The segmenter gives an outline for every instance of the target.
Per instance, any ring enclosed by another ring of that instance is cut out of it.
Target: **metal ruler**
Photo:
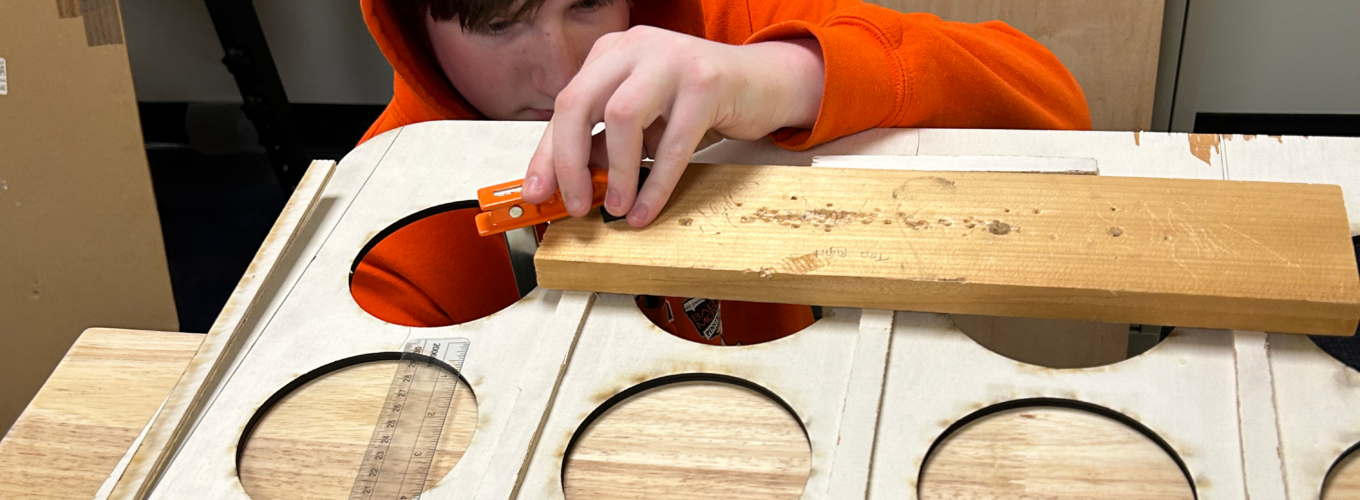
[[[437,447],[458,386],[460,370],[470,345],[470,340],[459,338],[415,340],[407,343],[402,355],[349,496],[350,500],[411,500],[419,498],[432,467]]]

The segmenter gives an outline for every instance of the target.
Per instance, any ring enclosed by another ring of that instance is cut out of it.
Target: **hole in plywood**
[[[1360,499],[1360,443],[1357,443],[1341,455],[1330,469],[1322,487],[1321,500]]]
[[[1357,329],[1356,336],[1343,337],[1333,336],[1310,336],[1311,340],[1322,350],[1338,361],[1355,370],[1360,371],[1360,329]],[[1353,236],[1352,240],[1358,266],[1360,266],[1360,236]]]
[[[1353,370],[1360,371],[1360,335],[1354,336],[1327,336],[1309,335],[1310,339],[1315,345],[1329,356]]]
[[[806,432],[792,410],[768,390],[743,380],[718,375],[690,374],[655,379],[613,396],[583,422],[568,447],[563,467],[564,492],[567,499],[605,500],[610,499],[689,500],[742,498],[795,499],[801,496],[810,473],[811,451]]]
[[[649,296],[638,296],[634,299],[642,313],[656,326],[664,331],[682,339],[709,345],[732,346],[747,346],[773,341],[793,335],[807,328],[820,319],[820,308],[814,306],[689,298]]]
[[[1052,368],[1084,368],[1108,365],[1134,357],[1154,347],[1169,334],[1170,328],[1142,325],[1066,320],[985,316],[955,314],[950,316],[957,327],[979,344],[997,354],[1019,362]]]
[[[1100,499],[1192,499],[1197,497],[1184,464],[1164,440],[1134,420],[1105,408],[1070,400],[1038,399],[1013,401],[983,409],[955,423],[936,440],[926,458],[917,484],[921,499],[990,498]]]
[[[506,237],[497,235],[482,237],[477,231],[473,217],[480,211],[477,201],[459,201],[426,209],[404,218],[375,235],[357,255],[351,268],[350,291],[357,304],[365,311],[381,320],[404,326],[433,327],[454,325],[486,317],[511,305],[521,297],[512,265]]]
[[[338,361],[307,374],[277,392],[254,416],[242,436],[237,458],[238,474],[245,491],[254,500],[310,499],[323,500],[348,498],[381,412],[400,358],[401,353],[381,353]],[[440,435],[433,462],[424,489],[432,487],[454,467],[470,443],[477,425],[477,402],[471,390],[460,377]]]

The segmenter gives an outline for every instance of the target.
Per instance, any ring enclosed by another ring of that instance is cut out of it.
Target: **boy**
[[[437,119],[549,120],[549,125],[528,167],[523,196],[528,203],[541,202],[560,189],[572,216],[588,213],[590,194],[587,165],[610,169],[605,209],[636,227],[645,227],[660,213],[694,151],[723,137],[750,140],[770,135],[780,147],[799,150],[873,127],[930,127],[1090,129],[1089,113],[1081,89],[1062,64],[1038,43],[999,21],[973,25],[945,22],[929,14],[903,14],[855,0],[443,0],[361,0],[367,24],[395,71],[394,99],[363,140],[401,125]],[[503,242],[475,240],[468,213],[451,212],[419,222],[401,237],[378,244],[356,269],[352,289],[361,306],[383,319],[421,326],[461,322],[494,312],[517,299],[511,280],[500,270],[469,274],[468,263],[504,260]],[[754,343],[784,336],[812,323],[808,307],[668,298],[640,302],[650,319],[674,334],[708,343]],[[639,160],[644,156],[656,159],[647,182],[637,190]],[[592,138],[590,129],[602,120],[607,131]],[[448,251],[428,252],[433,245]]]

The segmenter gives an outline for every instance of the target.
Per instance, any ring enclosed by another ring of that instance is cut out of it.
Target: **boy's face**
[[[629,21],[629,4],[622,0],[546,0],[536,13],[521,21],[492,20],[486,28],[464,31],[457,18],[449,21],[435,21],[427,12],[425,23],[434,52],[444,73],[465,99],[489,118],[500,120],[547,120],[551,118],[556,96],[580,69],[596,40],[604,34],[627,30]]]

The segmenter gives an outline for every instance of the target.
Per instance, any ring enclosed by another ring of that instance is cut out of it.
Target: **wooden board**
[[[1111,1],[1105,0],[871,0],[871,2],[903,12],[930,12],[946,20],[974,23],[995,20],[1004,21],[1047,47],[1068,68],[1085,91],[1095,130],[1150,130],[1163,22],[1164,1],[1160,0]]]
[[[552,224],[535,259],[539,283],[548,288],[907,310],[1342,335],[1352,335],[1360,318],[1360,287],[1341,190],[1336,186],[1012,173],[890,171],[691,164],[671,200],[651,227],[641,230],[584,217]]]
[[[0,498],[87,500],[92,498],[165,399],[205,336],[197,334],[98,329],[83,332],[0,444]]]

